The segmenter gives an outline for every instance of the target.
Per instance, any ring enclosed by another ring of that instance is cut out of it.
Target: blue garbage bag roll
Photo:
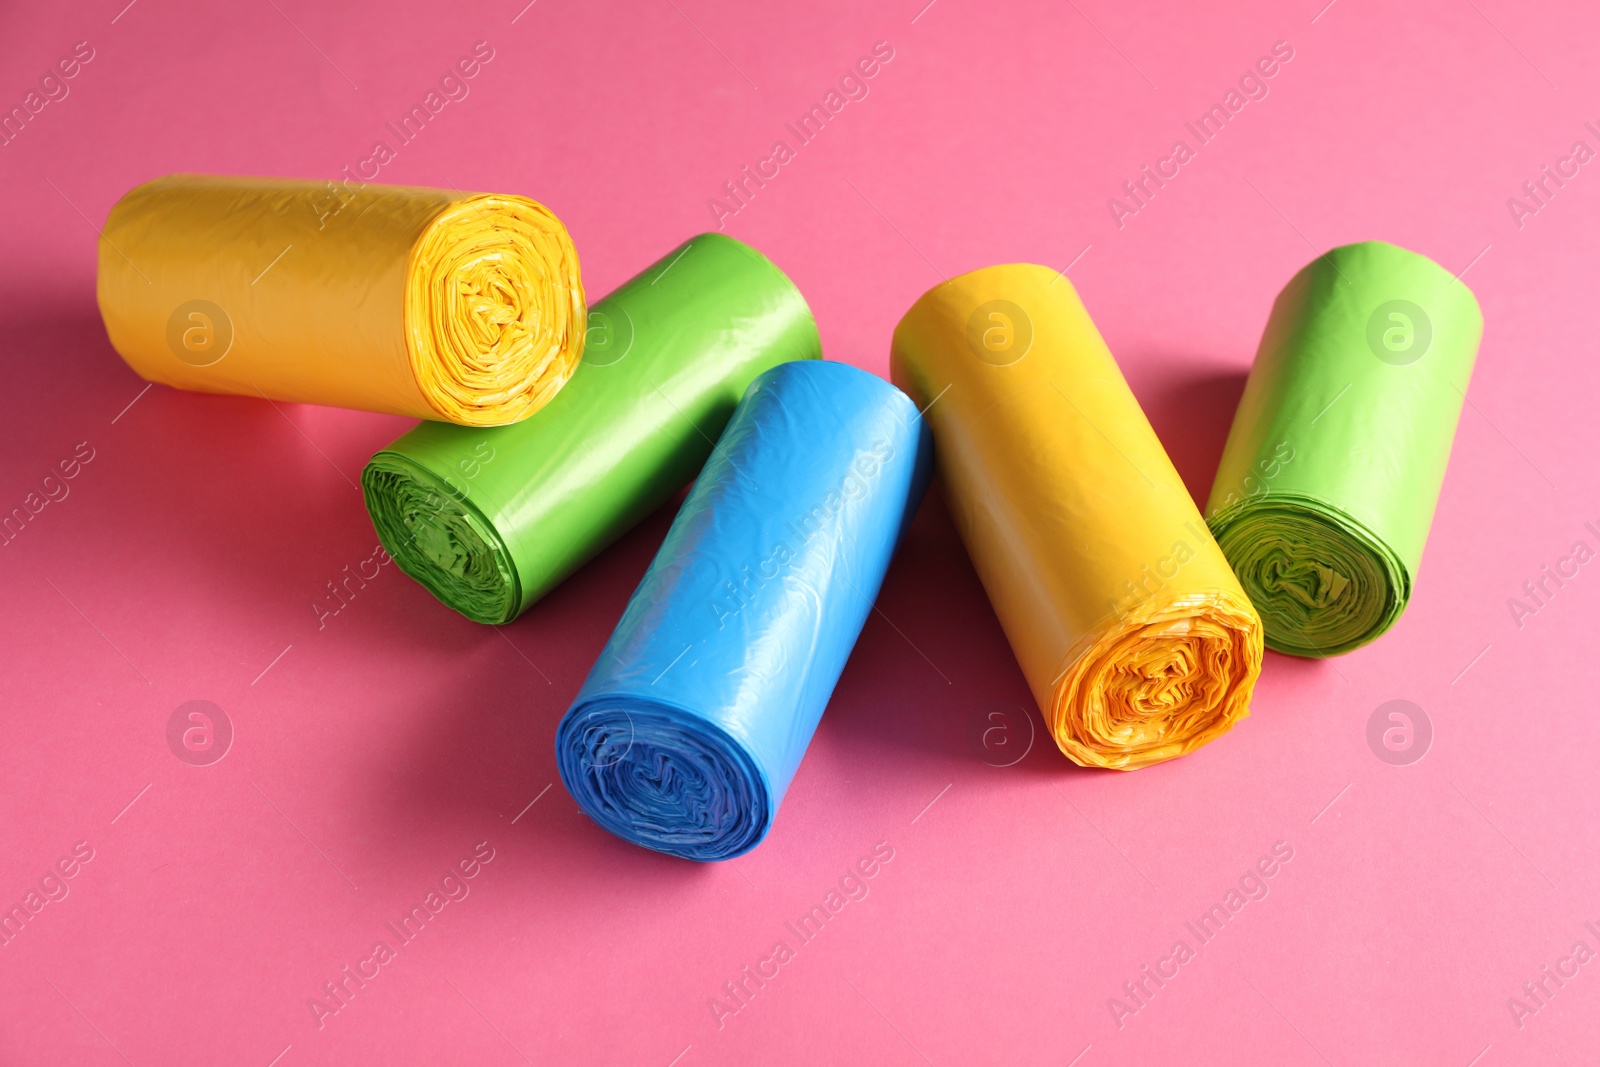
[[[931,470],[932,440],[912,400],[881,378],[843,363],[808,361],[782,364],[751,383],[609,641],[556,732],[557,763],[563,782],[585,813],[609,832],[647,848],[698,861],[730,859],[750,850],[765,837],[880,589],[892,556],[925,492]]]

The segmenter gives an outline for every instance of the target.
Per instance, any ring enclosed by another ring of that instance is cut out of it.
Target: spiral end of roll
[[[1100,632],[1058,681],[1048,718],[1051,731],[1063,753],[1080,766],[1133,770],[1180,757],[1219,738],[1246,716],[1263,657],[1262,625],[1254,610],[1233,596],[1221,595],[1134,610]]]
[[[431,223],[413,249],[406,282],[405,319],[412,372],[424,396],[442,421],[471,426],[505,426],[528,417],[548,403],[572,376],[582,356],[587,313],[576,251],[564,226],[548,209],[526,197],[480,194],[452,204]]]
[[[1353,519],[1307,503],[1273,500],[1241,504],[1213,516],[1209,524],[1221,548],[1263,620],[1267,647],[1292,655],[1319,658],[1345,653],[1375,640],[1397,620],[1409,598],[1409,580],[1403,564],[1392,550]]]
[[[362,472],[362,486],[367,507],[384,549],[402,570],[427,588],[437,599],[473,621],[498,625],[514,617],[521,603],[518,581],[511,554],[493,527],[462,493],[398,453],[379,453]]]
[[[686,712],[633,701],[594,700],[575,705],[561,721],[555,740],[558,769],[565,786],[585,813],[605,830],[632,843],[667,854],[702,862],[734,858],[753,848],[764,837],[771,820],[772,807],[764,778],[743,748],[719,728]]]

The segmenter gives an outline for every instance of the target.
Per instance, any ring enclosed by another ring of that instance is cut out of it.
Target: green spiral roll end
[[[419,582],[444,603],[476,622],[501,625],[517,615],[521,599],[518,576],[509,550],[493,526],[464,495],[428,469],[395,452],[379,452],[361,473],[366,504],[384,549],[404,572]]]
[[[1312,500],[1275,498],[1239,504],[1213,516],[1208,525],[1264,623],[1267,648],[1307,658],[1342,654],[1369,643],[1387,631],[1402,614],[1410,594],[1410,577],[1402,561],[1385,543],[1351,517]]]

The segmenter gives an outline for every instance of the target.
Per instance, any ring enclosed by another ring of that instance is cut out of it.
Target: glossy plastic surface
[[[1208,522],[1263,619],[1267,646],[1286,653],[1316,657],[1346,652],[1380,637],[1398,618],[1406,606],[1434,512],[1484,325],[1476,299],[1452,274],[1425,257],[1390,244],[1369,242],[1335,248],[1301,270],[1276,299],[1224,450],[1207,509]]]
[[[699,861],[731,858],[753,848],[766,834],[875,599],[893,553],[927,488],[932,443],[910,399],[877,376],[840,363],[802,362],[769,370],[752,384],[671,527],[669,534],[556,735],[557,760],[562,779],[583,810],[606,830],[645,847]]]
[[[479,426],[511,424],[539,410],[562,388],[579,362],[585,329],[585,307],[577,256],[563,224],[542,205],[522,197],[375,185],[174,174],[134,188],[112,207],[99,243],[98,300],[111,343],[143,378],[184,389],[338,406]]]
[[[759,373],[787,361],[820,359],[819,337],[807,303],[784,274],[758,251],[726,236],[702,233],[670,252],[592,308],[584,359],[570,384],[537,416],[514,426],[482,430],[426,422],[375,456],[361,477],[369,512],[388,554],[443,602],[475,621],[499,624],[517,616],[588,559],[678,492],[699,470],[748,385]]]
[[[1062,274],[1047,267],[1017,263],[964,274],[929,291],[908,311],[895,330],[891,356],[892,376],[926,413],[953,518],[1048,725],[1062,752],[1081,765],[1130,770],[1183,755],[1219,737],[1245,716],[1262,661],[1261,624],[1072,286]]]

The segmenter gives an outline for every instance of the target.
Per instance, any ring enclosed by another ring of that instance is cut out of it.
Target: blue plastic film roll
[[[868,615],[895,550],[927,487],[932,441],[911,399],[884,380],[843,363],[787,363],[758,376],[743,397],[609,641],[556,732],[557,763],[564,784],[584,811],[609,832],[649,849],[700,861],[728,859],[750,850],[765,837]]]

